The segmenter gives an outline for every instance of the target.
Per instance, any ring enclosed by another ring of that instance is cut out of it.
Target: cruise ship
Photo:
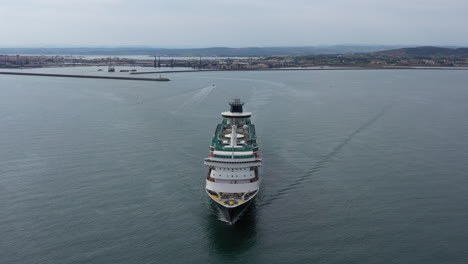
[[[234,223],[248,206],[252,203],[259,191],[260,181],[258,169],[262,161],[259,155],[255,128],[250,119],[252,113],[248,112],[243,112],[243,104],[239,99],[235,99],[229,103],[230,107],[230,111],[221,113],[223,118],[220,124],[218,124],[211,142],[209,155],[203,163],[209,167],[206,183],[206,191],[209,196],[221,210],[225,219],[230,223]]]

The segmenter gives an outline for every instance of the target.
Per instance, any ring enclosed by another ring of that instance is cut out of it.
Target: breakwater
[[[60,74],[39,73],[35,73],[15,72],[0,72],[0,74],[9,75],[17,75],[34,76],[55,77],[77,78],[83,78],[104,79],[122,80],[143,81],[170,81],[170,79],[166,78],[146,78],[132,77],[110,76],[104,76],[82,75]]]

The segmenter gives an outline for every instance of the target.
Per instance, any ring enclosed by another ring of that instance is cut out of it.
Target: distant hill
[[[172,56],[225,56],[229,57],[240,56],[246,57],[283,55],[284,56],[309,55],[320,54],[336,54],[365,53],[372,52],[395,48],[399,48],[402,46],[356,45],[336,45],[334,46],[318,46],[296,47],[254,47],[236,48],[222,47],[200,48],[171,49],[163,48],[133,47],[97,48],[80,47],[76,48],[0,48],[0,54],[16,54],[53,55],[107,55],[111,56],[122,55],[149,55]]]
[[[382,51],[374,52],[375,55],[387,56],[408,57],[433,57],[442,56],[446,57],[449,56],[468,57],[468,48],[447,48],[428,46],[423,46],[425,47],[405,48],[395,49]]]
[[[91,55],[112,56],[135,55],[144,55],[151,56],[153,55],[174,57],[181,56],[197,56],[210,57],[214,56],[227,57],[247,57],[270,56],[296,56],[319,55],[348,54],[364,54],[374,56],[405,57],[446,57],[450,56],[459,57],[468,57],[468,48],[459,48],[437,47],[428,46],[420,47],[387,46],[377,45],[335,45],[333,46],[317,46],[295,47],[249,47],[239,48],[221,47],[199,48],[173,48],[131,47],[115,47],[93,48],[87,47],[65,48],[0,48],[0,54],[40,55]]]

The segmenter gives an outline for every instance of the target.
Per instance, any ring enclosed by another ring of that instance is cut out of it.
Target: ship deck
[[[213,151],[219,151],[242,152],[252,151],[254,152],[258,150],[258,147],[256,141],[255,129],[254,125],[250,123],[250,121],[247,122],[246,128],[240,127],[236,129],[237,139],[237,145],[234,147],[230,146],[231,139],[232,127],[223,120],[223,123],[219,124],[216,129],[215,134],[212,140],[211,149]]]

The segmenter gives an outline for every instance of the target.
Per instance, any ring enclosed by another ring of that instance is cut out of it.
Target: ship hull
[[[222,213],[225,220],[232,224],[234,224],[245,211],[253,202],[255,198],[255,197],[243,204],[233,208],[229,208],[215,202],[218,207]]]

